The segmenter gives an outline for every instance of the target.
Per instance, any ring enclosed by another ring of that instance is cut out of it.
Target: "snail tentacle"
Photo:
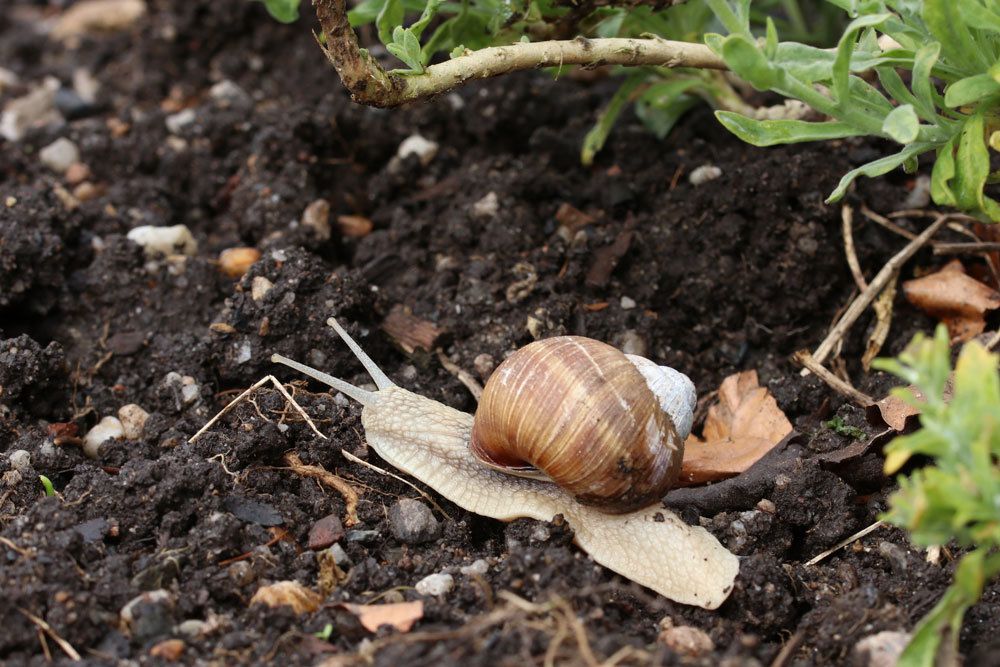
[[[339,391],[365,406],[373,405],[378,401],[377,394],[357,387],[345,381],[313,368],[278,354],[274,354],[270,357],[272,362],[286,365]]]
[[[326,323],[333,328],[344,341],[372,378],[380,391],[390,387],[396,386],[378,366],[333,317],[329,317]]]

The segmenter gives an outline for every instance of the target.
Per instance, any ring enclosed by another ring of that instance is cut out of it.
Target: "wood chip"
[[[273,608],[284,606],[290,607],[296,614],[301,615],[316,612],[323,601],[320,595],[295,581],[281,581],[270,585],[263,586],[257,590],[251,599],[250,605],[263,604]]]
[[[373,229],[373,224],[371,220],[365,217],[356,215],[341,215],[337,217],[337,225],[342,235],[351,238],[361,238],[370,234]]]
[[[624,255],[628,252],[635,232],[629,229],[620,232],[613,243],[597,250],[593,254],[593,260],[587,273],[585,281],[589,287],[603,287],[607,285],[614,270]]]
[[[340,606],[357,616],[363,627],[371,632],[375,632],[383,625],[388,625],[403,633],[408,632],[423,615],[423,601],[415,601],[414,602],[368,605],[345,603]]]
[[[405,353],[412,354],[418,349],[429,351],[433,350],[438,346],[438,342],[444,331],[431,322],[413,314],[409,308],[397,303],[382,322],[381,327]]]
[[[555,219],[559,222],[560,226],[565,227],[571,234],[575,234],[579,230],[588,225],[594,223],[596,219],[592,216],[576,208],[568,203],[564,202],[559,207],[555,215]]]

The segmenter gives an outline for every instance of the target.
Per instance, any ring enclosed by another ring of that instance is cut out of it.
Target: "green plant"
[[[823,425],[830,429],[838,435],[851,438],[855,440],[861,440],[867,435],[862,429],[847,424],[842,417],[836,416],[831,419],[824,422]]]
[[[920,390],[925,398],[919,401],[910,389],[895,389],[894,394],[920,409],[921,428],[911,434],[898,437],[886,446],[885,472],[895,473],[915,455],[927,456],[932,463],[899,478],[900,489],[891,496],[886,520],[909,531],[913,543],[926,546],[956,542],[960,547],[969,549],[956,568],[953,583],[931,612],[918,625],[899,663],[902,667],[935,665],[942,654],[954,655],[964,612],[979,600],[986,583],[1000,572],[1000,468],[997,463],[1000,452],[1000,376],[997,356],[974,341],[964,346],[952,375],[947,331],[942,325],[931,340],[919,334],[897,360],[878,360],[875,366],[892,372]]]
[[[935,152],[931,191],[934,201],[993,221],[1000,220],[1000,205],[984,192],[991,180],[989,147],[1000,148],[1000,6],[993,0],[827,0],[852,16],[834,52],[799,43],[779,41],[777,27],[769,21],[765,36],[759,39],[750,28],[750,0],[706,0],[726,27],[729,35],[709,34],[705,40],[731,70],[758,90],[772,91],[803,102],[833,120],[818,122],[787,120],[758,120],[721,110],[716,115],[725,127],[747,142],[760,146],[860,136],[879,136],[899,144],[900,151],[857,168],[846,174],[827,201],[839,200],[857,176],[880,176],[900,166],[912,172],[921,153]],[[881,87],[877,87],[862,75],[873,71]],[[899,71],[909,72],[910,84],[906,85]]]
[[[263,3],[271,16],[277,20],[284,23],[290,23],[296,21],[299,17],[299,10],[300,0],[259,0]]]
[[[51,497],[56,495],[53,485],[49,478],[43,475],[39,475],[39,480],[43,487],[44,493],[46,497]]]

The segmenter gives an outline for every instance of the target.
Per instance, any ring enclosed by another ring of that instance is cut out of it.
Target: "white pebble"
[[[467,576],[474,575],[483,575],[487,573],[489,569],[489,566],[486,560],[482,559],[478,559],[469,565],[460,567],[460,573]]]
[[[719,167],[710,164],[701,166],[693,170],[689,176],[689,182],[693,185],[698,186],[720,177],[723,173]]]
[[[497,194],[492,191],[473,204],[471,212],[473,217],[477,219],[487,219],[495,217],[499,211],[499,202]]]
[[[8,457],[12,468],[17,471],[24,472],[31,467],[31,458],[30,454],[27,450],[19,449],[10,453]]]
[[[621,309],[626,310],[630,310],[635,308],[637,304],[635,300],[627,296],[622,296],[620,300],[620,305]]]
[[[118,417],[122,424],[123,428],[124,437],[129,440],[136,440],[141,438],[145,424],[149,417],[149,413],[139,406],[135,404],[127,404],[118,409]]]
[[[134,228],[128,232],[127,238],[144,248],[146,256],[182,254],[183,255],[194,255],[197,251],[197,243],[188,227],[184,225],[177,225],[166,227],[160,227],[145,225]]]
[[[196,114],[194,110],[189,108],[166,117],[165,122],[168,131],[173,134],[180,134],[186,128],[194,124],[196,120]]]
[[[10,141],[19,141],[30,128],[63,122],[63,118],[54,105],[55,94],[61,85],[58,79],[49,76],[42,85],[22,97],[14,99],[5,106],[3,113],[0,117],[0,135]]]
[[[86,455],[93,459],[98,458],[101,446],[108,440],[117,439],[121,438],[124,434],[123,424],[116,418],[111,416],[106,416],[85,435],[83,439],[83,450]]]
[[[434,596],[439,596],[448,593],[454,586],[454,580],[452,575],[444,573],[438,573],[429,575],[418,582],[415,587],[417,592],[423,595]]]
[[[62,137],[43,148],[39,151],[39,159],[44,165],[53,171],[62,174],[72,165],[80,161],[80,152],[76,145],[68,139]]]
[[[439,146],[436,142],[431,141],[418,134],[413,134],[402,142],[399,146],[397,152],[397,157],[402,160],[411,155],[416,155],[422,165],[426,166],[431,162],[438,152]]]
[[[261,276],[255,276],[251,285],[251,294],[253,301],[260,302],[264,297],[273,287],[273,283],[265,277]]]
[[[229,79],[225,79],[213,85],[208,93],[211,99],[223,107],[236,106],[248,106],[252,101],[250,97],[246,91],[236,83]]]

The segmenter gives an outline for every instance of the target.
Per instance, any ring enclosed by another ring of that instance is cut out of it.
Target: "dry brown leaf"
[[[322,596],[295,581],[281,581],[270,585],[264,586],[258,589],[251,599],[250,604],[264,604],[273,608],[289,605],[296,614],[300,615],[315,612],[322,603]]]
[[[687,438],[679,482],[683,486],[726,478],[741,473],[762,457],[792,431],[792,426],[766,387],[760,387],[756,371],[750,370],[729,376],[722,382],[718,394],[718,402],[709,409],[701,438],[692,434]]]
[[[409,602],[371,605],[362,605],[347,603],[340,605],[345,609],[356,616],[364,628],[371,632],[376,632],[381,625],[389,625],[401,632],[408,632],[423,615],[423,601],[418,601]]]
[[[903,285],[905,295],[911,303],[945,323],[954,342],[963,342],[971,339],[983,331],[985,327],[984,312],[1000,307],[1000,293],[967,275],[959,260],[953,260],[936,272],[917,279],[906,281]]]

